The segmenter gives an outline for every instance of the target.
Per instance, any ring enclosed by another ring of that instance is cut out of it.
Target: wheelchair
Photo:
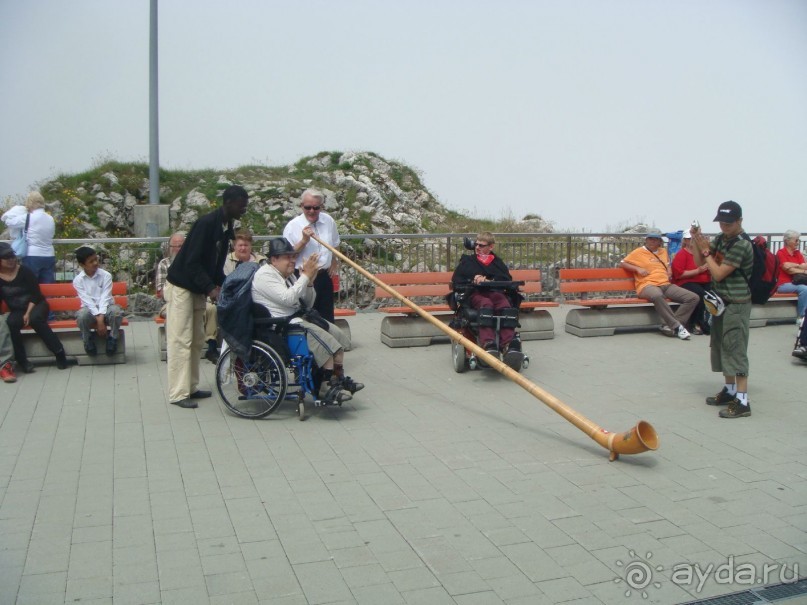
[[[454,285],[454,289],[448,296],[448,304],[455,312],[449,326],[476,344],[479,344],[479,327],[492,327],[495,335],[494,345],[498,351],[501,328],[519,328],[518,311],[522,297],[518,290],[519,286],[523,285],[524,281],[487,281],[480,284]],[[504,292],[511,302],[511,308],[502,310],[498,313],[492,309],[474,309],[470,302],[470,296],[474,289],[483,289],[485,288],[496,289]],[[452,361],[455,372],[462,373],[469,369],[485,368],[489,366],[473,352],[468,350],[459,342],[452,342]],[[508,350],[500,360],[517,372],[529,366],[530,358],[521,349],[521,340],[517,330]]]
[[[320,384],[320,372],[308,347],[305,328],[297,324],[290,323],[288,318],[274,318],[256,314],[254,338],[248,355],[240,356],[230,348],[220,356],[215,369],[216,385],[224,406],[233,414],[240,417],[253,419],[264,418],[276,410],[282,402],[288,400],[296,402],[299,420],[306,420],[306,406],[341,405],[341,399],[329,404],[317,398]]]

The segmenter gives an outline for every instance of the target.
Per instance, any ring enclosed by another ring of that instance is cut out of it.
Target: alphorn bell
[[[424,310],[313,234],[312,238],[354,269],[435,326],[451,338],[473,352],[488,365],[510,379],[564,418],[610,452],[609,460],[616,460],[620,454],[635,454],[658,449],[660,439],[651,424],[643,420],[638,422],[632,429],[622,433],[614,433],[602,428],[508,366],[473,342],[434,317]]]

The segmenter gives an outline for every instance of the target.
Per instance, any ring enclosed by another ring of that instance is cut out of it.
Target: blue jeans
[[[56,260],[55,256],[46,257],[36,256],[27,256],[23,258],[22,264],[32,270],[37,278],[39,284],[46,284],[55,283],[55,275],[54,273]]]
[[[791,283],[784,283],[778,288],[778,292],[787,293],[791,293],[795,292],[798,293],[797,310],[797,314],[799,318],[804,317],[807,306],[807,286],[803,285],[795,285]]]

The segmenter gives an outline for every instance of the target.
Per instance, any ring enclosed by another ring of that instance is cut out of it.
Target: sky
[[[748,231],[807,230],[807,0],[287,0],[163,0],[159,6],[159,113],[161,166],[168,169],[233,168],[246,164],[283,165],[322,151],[372,151],[416,168],[432,193],[446,206],[478,218],[521,218],[528,214],[541,215],[560,230],[602,232],[642,221],[668,231],[686,228],[693,219],[709,223],[721,201],[732,199],[742,204]],[[49,177],[88,170],[105,159],[149,162],[149,0],[0,0],[0,201],[23,194]]]

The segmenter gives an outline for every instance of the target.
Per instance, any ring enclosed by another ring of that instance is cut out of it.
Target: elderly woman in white
[[[55,283],[55,277],[54,273],[56,261],[53,240],[55,233],[55,221],[45,210],[45,199],[39,191],[31,191],[27,198],[24,211],[18,206],[12,208],[3,215],[2,219],[9,229],[13,239],[19,230],[26,229],[27,252],[23,258],[23,265],[29,268],[36,275],[38,283]]]

